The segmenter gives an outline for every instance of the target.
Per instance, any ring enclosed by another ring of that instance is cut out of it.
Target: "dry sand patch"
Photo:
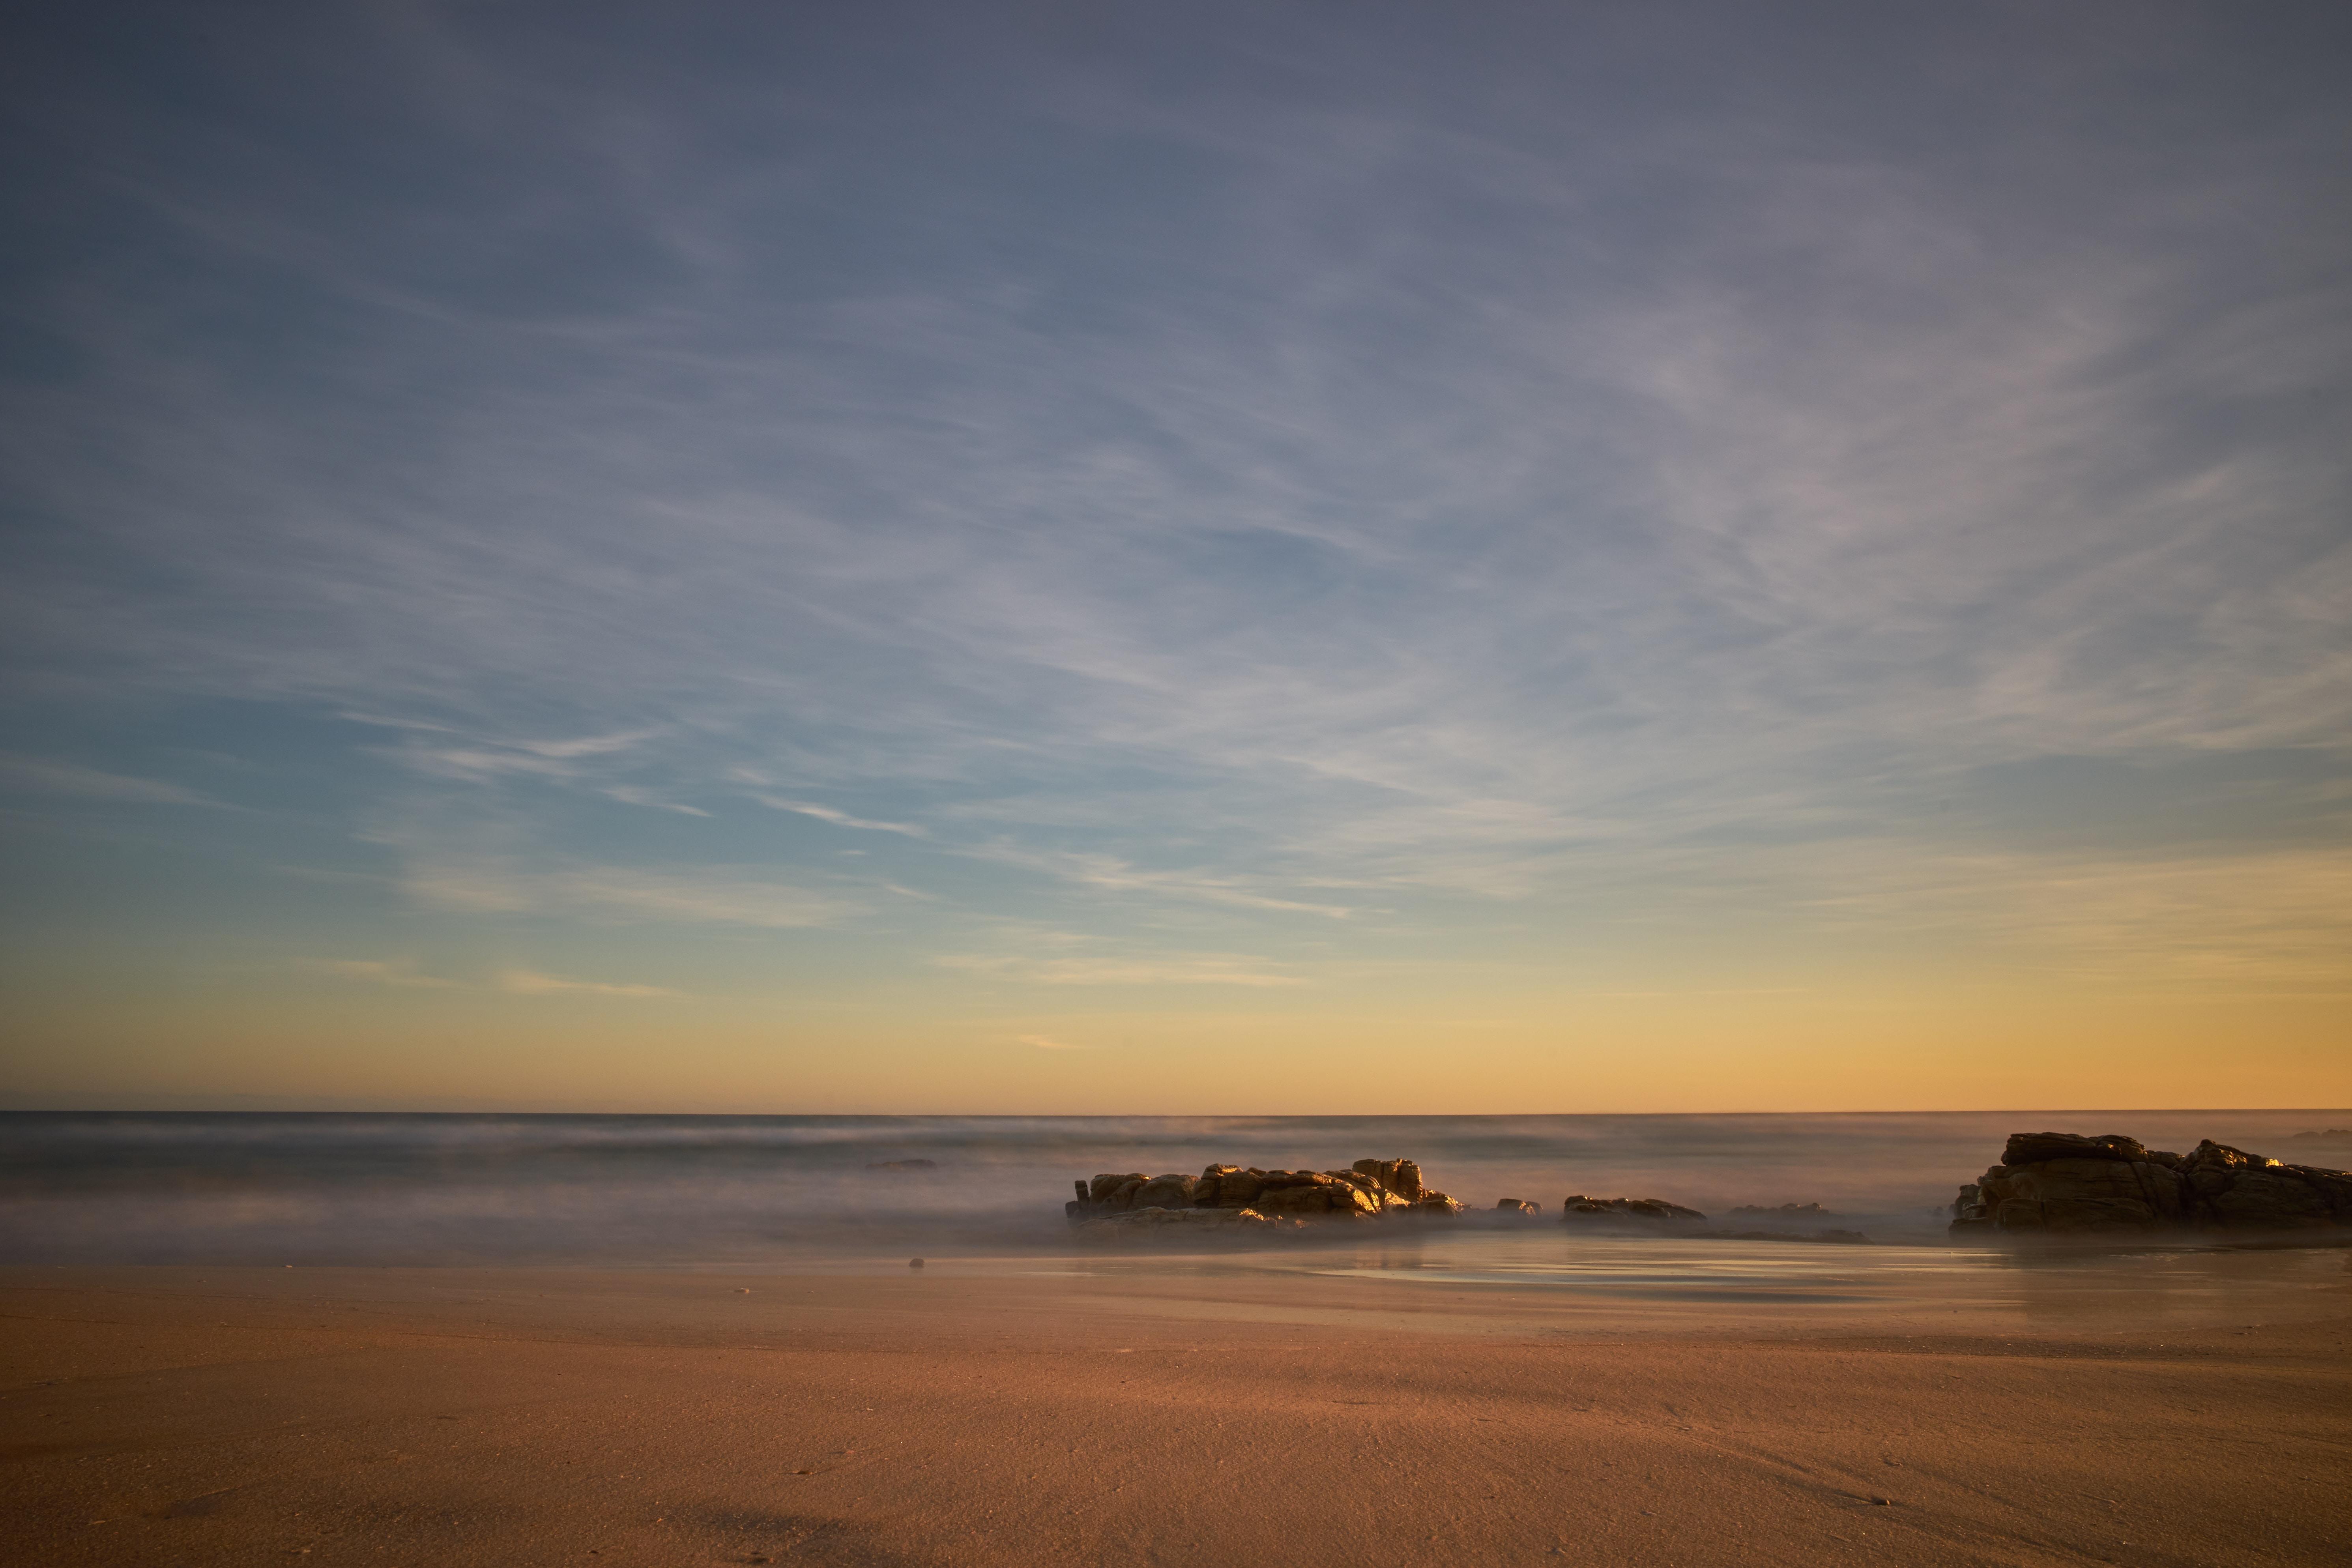
[[[1525,1332],[1542,1303],[1490,1293],[1417,1290],[1417,1308],[1502,1325],[1483,1334],[1400,1330],[1387,1298],[1349,1280],[1261,1280],[1225,1313],[1184,1315],[1183,1296],[1120,1281],[568,1274],[552,1270],[42,1270],[8,1273],[0,1437],[16,1560],[48,1563],[215,1563],[1016,1564],[1824,1563],[2305,1563],[2348,1560],[2344,1455],[2352,1437],[2352,1322],[2070,1339],[1789,1339]]]

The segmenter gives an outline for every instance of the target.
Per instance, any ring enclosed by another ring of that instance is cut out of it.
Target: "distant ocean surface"
[[[1664,1197],[1739,1228],[1733,1206],[1815,1203],[1876,1242],[1938,1246],[1953,1191],[1994,1161],[2011,1131],[2119,1131],[2174,1150],[2207,1137],[2308,1163],[2352,1164],[2352,1147],[2292,1137],[2352,1122],[2352,1111],[2099,1111],[1923,1114],[1227,1118],[652,1116],[307,1113],[0,1113],[0,1260],[13,1263],[589,1264],[781,1267],[891,1255],[1062,1256],[1075,1251],[1061,1209],[1074,1181],[1108,1171],[1197,1172],[1210,1162],[1328,1170],[1367,1156],[1416,1158],[1430,1183],[1480,1210],[1507,1196],[1536,1200],[1555,1215],[1563,1195]],[[1525,1252],[1524,1228],[1481,1254],[1473,1225],[1448,1254],[1449,1266],[1475,1269]]]

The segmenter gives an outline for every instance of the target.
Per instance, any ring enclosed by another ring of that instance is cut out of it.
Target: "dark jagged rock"
[[[1172,1174],[1155,1177],[1142,1184],[1133,1195],[1129,1206],[1138,1209],[1152,1207],[1174,1210],[1192,1208],[1195,1193],[1195,1178]]]
[[[1539,1217],[1542,1212],[1540,1205],[1531,1201],[1507,1197],[1498,1200],[1495,1206],[1498,1213],[1532,1218]]]
[[[1569,1224],[1608,1229],[1643,1233],[1685,1229],[1706,1225],[1705,1214],[1659,1199],[1596,1199],[1575,1194],[1563,1200],[1563,1217]]]
[[[1205,1170],[1195,1186],[1194,1201],[1196,1205],[1237,1209],[1248,1207],[1258,1199],[1262,1187],[1261,1173],[1229,1165],[1213,1165]]]
[[[1108,1205],[1122,1208],[1127,1205],[1114,1203],[1117,1194],[1130,1184],[1137,1189],[1150,1177],[1140,1173],[1097,1174],[1089,1184],[1089,1201],[1097,1205]]]
[[[1320,1216],[1330,1212],[1332,1206],[1331,1194],[1325,1186],[1316,1184],[1286,1184],[1265,1188],[1255,1206],[1267,1213]]]
[[[2180,1156],[2149,1151],[2137,1141],[2116,1133],[2094,1137],[2057,1132],[2012,1133],[2008,1140],[2000,1163],[2011,1167],[2065,1159],[2093,1159],[2131,1163],[2158,1163],[2177,1168]]]
[[[2001,1163],[1961,1190],[1953,1206],[1953,1233],[2098,1234],[2200,1230],[2272,1232],[2352,1227],[2352,1173],[2282,1162],[2207,1140],[2186,1156],[2147,1149],[2137,1141],[2115,1133],[2095,1138],[2042,1131],[2011,1135]]]

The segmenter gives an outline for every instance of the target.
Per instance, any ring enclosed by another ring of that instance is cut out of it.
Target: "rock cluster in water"
[[[1339,1224],[1458,1216],[1464,1205],[1427,1186],[1412,1160],[1365,1160],[1344,1171],[1272,1171],[1225,1164],[1210,1165],[1198,1176],[1113,1172],[1076,1183],[1076,1197],[1065,1203],[1066,1215],[1086,1240],[1110,1241],[1132,1238],[1173,1239],[1195,1236],[1298,1233]],[[1579,1194],[1566,1198],[1560,1214],[1571,1229],[1618,1235],[1680,1235],[1739,1239],[1862,1242],[1859,1233],[1822,1230],[1805,1236],[1779,1232],[1726,1233],[1709,1230],[1703,1213],[1662,1200],[1635,1198],[1594,1199]],[[1547,1211],[1536,1202],[1506,1196],[1480,1216],[1490,1223],[1540,1220]],[[1790,1206],[1790,1215],[1815,1216],[1819,1205]]]
[[[1066,1215],[1083,1230],[1098,1235],[1181,1227],[1188,1229],[1303,1229],[1311,1224],[1372,1221],[1400,1215],[1450,1216],[1462,1211],[1460,1203],[1426,1186],[1414,1161],[1363,1159],[1346,1171],[1271,1171],[1224,1164],[1211,1164],[1197,1177],[1179,1174],[1104,1173],[1076,1184],[1077,1197],[1065,1205]]]
[[[1774,1206],[1758,1205],[1742,1205],[1732,1208],[1729,1213],[1732,1217],[1764,1218],[1792,1221],[1822,1220],[1841,1217],[1825,1210],[1818,1201],[1801,1205],[1791,1202]]]
[[[1572,1229],[1601,1235],[1669,1236],[1700,1239],[1821,1243],[1858,1245],[1869,1242],[1864,1234],[1848,1229],[1817,1227],[1801,1232],[1783,1229],[1725,1230],[1712,1227],[1705,1213],[1664,1200],[1626,1198],[1601,1199],[1573,1194],[1563,1201],[1563,1218]],[[1810,1222],[1832,1217],[1817,1204],[1786,1204],[1776,1208],[1745,1207],[1733,1209],[1733,1215],[1756,1216],[1784,1222]]]
[[[1575,1194],[1563,1200],[1563,1218],[1570,1225],[1605,1229],[1646,1232],[1669,1231],[1705,1226],[1707,1217],[1698,1211],[1658,1199],[1596,1199]]]
[[[2186,1155],[2151,1150],[2127,1137],[2042,1132],[2011,1134],[2000,1163],[1961,1189],[1953,1208],[1953,1233],[2100,1233],[2209,1229],[2252,1232],[2352,1227],[2352,1173],[2287,1163],[2206,1140]]]

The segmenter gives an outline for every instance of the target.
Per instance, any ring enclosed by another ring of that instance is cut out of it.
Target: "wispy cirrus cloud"
[[[240,809],[205,795],[168,782],[113,773],[71,763],[0,752],[0,787],[96,802],[138,805],[189,805],[216,809]]]
[[[1358,911],[1348,906],[1280,897],[1268,889],[1281,885],[1276,879],[1182,869],[1145,869],[1110,854],[1065,851],[1034,851],[1003,843],[973,846],[958,851],[968,857],[1031,870],[1078,885],[1108,892],[1148,894],[1272,912],[1308,914],[1342,920]]]
[[[912,837],[927,837],[929,830],[920,826],[866,819],[819,804],[787,799],[766,795],[753,796],[761,804],[773,809],[809,816],[841,826],[860,830],[891,833]]]
[[[2254,817],[2324,854],[2337,828],[2294,801],[2305,772],[2352,770],[2352,541],[2344,534],[2347,242],[2336,89],[2291,21],[2164,11],[2124,37],[2020,11],[1957,36],[1920,15],[1780,22],[1720,5],[1696,52],[1670,20],[1430,13],[1402,47],[1261,8],[1216,10],[1192,55],[1151,71],[937,9],[915,30],[852,19],[836,37],[781,14],[725,56],[523,6],[512,29],[452,15],[424,34],[321,11],[288,34],[321,59],[374,59],[368,99],[424,174],[362,192],[331,175],[381,133],[249,74],[236,45],[190,38],[184,68],[220,90],[166,100],[60,32],[18,107],[72,168],[117,170],[78,207],[26,190],[24,322],[72,374],[0,386],[0,447],[34,545],[0,595],[19,672],[136,703],[210,700],[343,716],[392,733],[353,812],[429,816],[406,885],[436,909],[803,929],[863,910],[744,822],[746,801],[864,834],[902,900],[1129,927],[1172,920],[1204,953],[1265,948],[1268,930],[1460,921],[1463,907],[1700,898],[1718,886],[1832,925],[1843,897],[1994,933],[2084,858],[2047,810],[1999,829],[2017,875],[1945,900],[1939,872],[1987,848],[1960,823],[2001,766],[2093,757],[2164,782],[2109,863],[2267,865]],[[2333,933],[2316,906],[2252,873],[2225,883],[2282,954]],[[265,342],[217,325],[259,289],[296,289],[314,311]],[[555,795],[643,807],[643,835],[551,805]],[[475,853],[470,824],[527,817],[531,847]],[[2017,84],[1994,134],[1971,81]],[[1111,974],[1122,961],[1062,954],[1055,973]],[[2254,782],[2210,783],[2210,757],[2241,757]],[[564,30],[561,58],[525,46],[534,26]],[[893,931],[917,955],[952,933]]]
[[[1121,953],[955,953],[940,955],[932,961],[940,966],[983,978],[1048,986],[1129,986],[1202,985],[1271,988],[1307,984],[1307,979],[1253,955],[1214,952]]]
[[[673,996],[677,994],[665,988],[644,984],[609,983],[570,979],[527,970],[504,971],[497,978],[498,988],[511,994],[534,996],[553,995],[573,995],[635,999]]]
[[[396,988],[446,990],[461,988],[462,982],[422,973],[414,959],[372,960],[340,959],[310,960],[305,966],[316,973]]]
[[[368,960],[335,959],[308,961],[305,967],[316,973],[394,988],[450,991],[488,988],[517,995],[539,996],[569,994],[632,999],[674,996],[677,994],[666,988],[638,984],[620,984],[568,978],[524,969],[508,969],[498,973],[486,986],[424,972],[414,959]]]
[[[602,770],[602,760],[631,752],[659,732],[649,730],[624,733],[557,740],[470,738],[457,742],[410,740],[391,753],[405,765],[431,776],[469,782],[488,782],[511,773],[552,780],[596,777]],[[413,735],[444,735],[457,733],[447,726],[362,719],[354,721],[400,729]]]
[[[623,803],[693,817],[709,818],[712,813],[683,803],[663,799],[652,790],[639,786],[612,785],[601,791],[607,797]]]
[[[593,865],[552,868],[426,860],[409,866],[400,879],[404,892],[428,905],[478,912],[552,912],[604,921],[638,920],[780,929],[809,928],[835,924],[860,912],[861,906],[846,899],[782,882],[709,871],[656,871]]]
[[[1815,867],[1816,894],[1805,905],[1828,923],[1856,929],[1976,934],[1976,940],[2017,953],[2032,965],[2081,981],[2157,989],[2217,980],[2352,992],[2352,851],[2296,849],[2152,858],[1986,851],[1925,861],[1906,856],[1895,866],[1877,865],[1859,847],[1840,854],[1853,863]]]

